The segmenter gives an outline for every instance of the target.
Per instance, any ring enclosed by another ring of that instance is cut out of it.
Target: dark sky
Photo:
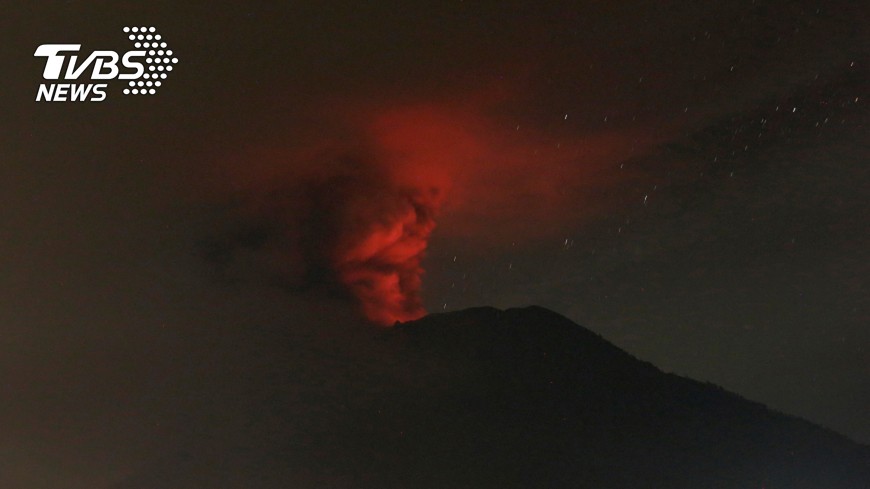
[[[0,24],[4,87],[0,100],[0,358],[0,487],[106,487],[174,443],[180,425],[190,429],[190,385],[222,385],[239,372],[229,366],[276,333],[298,346],[287,368],[338,369],[321,354],[370,326],[359,313],[381,322],[479,305],[506,307],[537,304],[552,308],[667,371],[709,382],[868,443],[870,395],[867,198],[870,181],[867,97],[870,30],[859,2],[751,1],[734,2],[410,2],[201,3],[70,2],[7,7]],[[45,60],[32,56],[41,43],[81,43],[83,51],[131,49],[122,28],[155,25],[180,60],[156,96],[124,96],[116,79],[103,103],[34,103]],[[217,419],[233,411],[228,407],[202,411]]]

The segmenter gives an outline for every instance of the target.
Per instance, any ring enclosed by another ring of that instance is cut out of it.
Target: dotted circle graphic
[[[173,52],[154,26],[124,26],[123,31],[136,49],[144,49],[141,54],[148,57],[133,60],[143,62],[144,72],[140,74],[139,79],[128,81],[128,88],[123,89],[124,95],[154,95],[162,84],[161,80],[166,80],[168,72],[172,72],[175,66],[179,61],[178,57],[173,56]]]

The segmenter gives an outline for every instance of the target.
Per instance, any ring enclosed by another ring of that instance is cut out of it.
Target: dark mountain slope
[[[338,356],[320,385],[309,379],[304,389],[286,387],[303,381],[291,374],[273,377],[264,400],[248,402],[246,421],[229,436],[197,440],[117,487],[342,487],[473,488],[496,487],[635,488],[870,488],[870,449],[810,423],[775,412],[711,385],[664,373],[618,349],[595,334],[550,311],[531,307],[501,311],[487,307],[434,315],[384,331],[363,345],[364,356]]]

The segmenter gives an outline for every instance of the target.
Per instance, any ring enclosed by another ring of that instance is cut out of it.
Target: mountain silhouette
[[[809,422],[779,413],[712,385],[669,374],[631,356],[594,333],[543,307],[503,310],[482,308],[432,315],[385,330],[363,341],[364,347],[334,354],[319,374],[288,373],[276,368],[261,387],[252,387],[243,409],[245,422],[195,438],[126,479],[116,489],[213,487],[470,488],[679,488],[854,489],[870,487],[870,448]]]

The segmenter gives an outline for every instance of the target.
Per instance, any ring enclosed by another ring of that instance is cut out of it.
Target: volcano
[[[261,395],[247,395],[240,421],[221,422],[221,428],[203,428],[182,447],[155,460],[117,485],[117,489],[213,487],[480,488],[725,488],[852,489],[870,487],[870,448],[812,423],[774,411],[718,387],[660,371],[560,315],[540,307],[500,310],[486,307],[432,315],[377,332],[351,354],[335,353],[321,372],[298,373],[275,368],[268,381],[248,389]]]

